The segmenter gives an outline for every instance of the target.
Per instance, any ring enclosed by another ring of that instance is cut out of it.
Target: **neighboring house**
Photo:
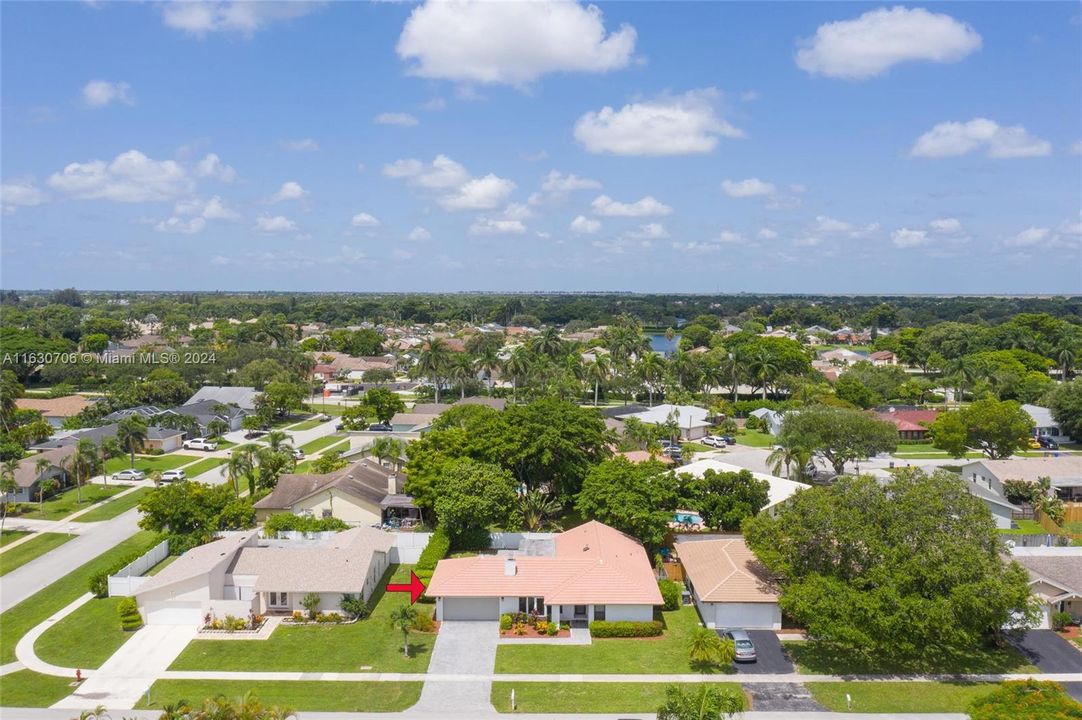
[[[234,405],[245,411],[251,412],[256,409],[256,399],[261,393],[256,391],[254,387],[238,386],[203,386],[183,404],[190,405],[206,401],[210,401],[224,405]]]
[[[105,416],[106,420],[117,421],[135,415],[139,415],[148,421],[160,415],[183,415],[192,418],[197,426],[198,435],[208,435],[208,426],[215,420],[220,420],[227,425],[230,432],[241,428],[241,423],[247,413],[238,407],[225,405],[208,400],[167,409],[149,405],[139,406],[116,411]]]
[[[41,482],[51,478],[56,478],[60,487],[67,485],[67,475],[59,465],[68,461],[76,453],[76,447],[70,445],[52,449],[20,459],[14,473],[15,491],[9,495],[9,501],[19,503],[39,501],[38,494]],[[41,459],[49,462],[50,466],[42,471],[38,471],[38,463]]]
[[[324,383],[330,382],[334,379],[336,371],[332,365],[326,364],[316,364],[312,371],[313,378]]]
[[[83,440],[89,440],[100,447],[104,440],[117,437],[118,424],[114,422],[106,425],[90,428],[86,428],[55,437],[32,447],[43,450],[64,447],[75,447]],[[147,431],[147,436],[143,446],[143,451],[150,451],[171,452],[181,448],[184,437],[183,431],[177,429],[154,426],[148,426]],[[106,419],[115,419],[108,416]]]
[[[417,403],[408,411],[397,413],[392,417],[391,422],[392,427],[395,432],[423,432],[428,430],[436,419],[444,412],[455,406],[466,405],[483,405],[501,411],[505,409],[507,403],[507,399],[482,396],[471,396],[452,403]]]
[[[1052,416],[1050,409],[1032,404],[1024,404],[1020,407],[1033,419],[1035,426],[1035,435],[1039,437],[1043,436],[1048,437],[1054,440],[1058,443],[1065,443],[1072,442],[1072,438],[1063,433],[1059,425]]]
[[[671,416],[679,428],[681,437],[690,440],[700,439],[708,434],[712,423],[709,420],[710,415],[709,411],[701,407],[686,405],[661,404],[638,412],[633,411],[616,415],[621,420],[625,421],[629,418],[634,418],[644,423],[656,425],[665,425]]]
[[[903,441],[924,440],[928,438],[928,428],[938,416],[938,410],[912,409],[890,407],[884,410],[876,410],[875,413],[878,419],[890,422],[897,428],[899,439]]]
[[[756,417],[760,422],[765,430],[770,434],[776,436],[780,434],[784,419],[783,413],[767,408],[759,408],[750,412],[749,415]]]
[[[691,539],[675,542],[676,553],[684,569],[686,583],[707,628],[781,629],[782,621],[778,600],[778,592],[767,572],[740,536],[718,536],[713,539]]]
[[[702,477],[707,470],[713,470],[718,473],[727,472],[737,472],[748,470],[756,479],[768,482],[768,504],[760,511],[772,514],[775,508],[787,500],[798,491],[810,487],[806,484],[764,473],[751,471],[746,468],[712,459],[711,458],[696,460],[678,468],[674,471],[679,474],[689,474],[697,478]]]
[[[380,465],[374,460],[365,459],[328,474],[285,474],[280,477],[274,490],[254,504],[257,521],[265,521],[271,514],[284,512],[313,517],[336,517],[352,525],[380,526],[395,518],[419,519],[421,513],[409,496],[403,494],[404,478],[397,473]]]
[[[649,621],[662,600],[652,566],[641,544],[633,538],[597,521],[592,521],[556,535],[550,543],[536,544],[528,554],[485,555],[440,560],[425,592],[436,599],[437,620],[497,620],[502,613],[529,612],[550,617],[554,621],[585,623],[595,620],[620,621]]]
[[[867,359],[875,366],[893,366],[898,364],[896,355],[892,351],[886,350],[881,351],[877,351],[870,354]]]
[[[1050,628],[1052,612],[1068,612],[1076,623],[1082,621],[1082,547],[1014,547],[1011,551],[1014,560],[1026,568],[1029,574],[1031,591],[1041,604],[1041,619],[1038,628]]]
[[[346,592],[369,600],[387,567],[394,536],[375,528],[355,528],[317,539],[285,540],[262,540],[255,530],[232,534],[188,551],[156,575],[149,578],[135,590],[134,596],[147,625],[202,625],[204,616],[210,614],[220,618],[228,614],[246,618],[248,614],[286,614],[304,610],[301,601],[310,592],[320,596],[319,612],[340,611],[341,598]]]
[[[967,488],[970,493],[982,501],[989,510],[998,529],[1011,529],[1014,525],[1013,520],[1016,513],[1021,513],[1023,508],[1010,503],[1002,494],[979,482],[967,482]]]
[[[75,394],[54,398],[17,398],[15,402],[18,409],[23,410],[33,410],[41,412],[44,420],[57,429],[61,427],[64,421],[94,404],[92,400],[80,395]]]
[[[836,365],[851,365],[857,362],[868,360],[868,356],[845,348],[838,348],[823,352],[819,355],[819,359]]]
[[[1022,480],[1035,483],[1042,477],[1050,478],[1052,487],[1060,498],[1066,501],[1082,501],[1082,456],[1064,455],[1038,458],[1015,458],[1003,460],[977,460],[964,464],[961,468],[961,476],[967,481],[980,484],[1002,496],[1003,492],[1003,482],[1009,480]]]

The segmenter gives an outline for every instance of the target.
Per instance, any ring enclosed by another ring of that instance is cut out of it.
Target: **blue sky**
[[[1076,3],[884,5],[843,3],[605,3],[593,7],[572,3],[13,3],[2,12],[2,260],[0,282],[6,288],[313,290],[596,290],[732,292],[1082,292],[1082,20]]]

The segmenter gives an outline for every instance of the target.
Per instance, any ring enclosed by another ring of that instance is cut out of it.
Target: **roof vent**
[[[516,561],[514,557],[509,557],[505,559],[504,568],[504,576],[515,576],[517,573],[517,568]]]
[[[583,546],[583,551],[586,552],[590,550],[590,546],[587,544]]]

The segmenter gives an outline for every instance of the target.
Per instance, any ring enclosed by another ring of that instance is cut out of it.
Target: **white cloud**
[[[504,210],[502,214],[504,218],[514,220],[525,220],[532,217],[533,213],[528,206],[520,203],[510,203]]]
[[[490,174],[477,178],[472,177],[465,167],[441,153],[430,164],[414,159],[400,159],[383,167],[383,174],[388,177],[404,179],[411,185],[438,192],[437,201],[445,210],[458,210],[493,209],[505,203],[516,187],[513,181]]]
[[[352,226],[357,227],[376,227],[381,224],[379,220],[370,214],[362,212],[354,215],[351,221]]]
[[[669,234],[663,224],[659,223],[649,223],[638,226],[638,228],[628,231],[625,236],[634,239],[651,240],[668,238]]]
[[[232,221],[240,219],[240,214],[234,210],[226,206],[220,196],[215,196],[205,202],[198,199],[187,199],[178,201],[174,206],[174,216],[192,216],[201,218],[205,220],[221,220]]]
[[[223,182],[231,182],[235,179],[237,174],[234,168],[223,163],[217,154],[210,153],[197,163],[195,167],[194,174],[199,177],[208,177],[217,179]]]
[[[820,245],[822,242],[822,238],[814,235],[808,235],[793,239],[792,244],[797,247],[812,247]]]
[[[776,189],[772,183],[762,181],[757,178],[749,178],[744,180],[736,181],[726,179],[721,184],[722,189],[726,195],[736,198],[743,198],[761,196],[769,196],[774,194]]]
[[[757,238],[764,240],[774,240],[778,238],[779,234],[773,229],[764,227],[760,229],[757,233]]]
[[[835,219],[824,215],[816,216],[816,228],[819,232],[830,233],[842,233],[851,231],[853,227],[851,223]]]
[[[588,218],[580,214],[570,223],[569,228],[571,232],[578,234],[595,234],[601,229],[602,223],[597,220]]]
[[[714,243],[693,241],[691,242],[676,242],[672,243],[672,247],[677,250],[683,252],[697,255],[717,253],[721,249],[720,245]]]
[[[428,112],[434,112],[442,110],[446,107],[446,102],[443,98],[437,97],[420,104],[420,108]]]
[[[439,204],[447,210],[491,209],[499,206],[504,203],[517,186],[513,181],[491,174],[483,177],[472,179],[465,183],[454,192],[439,199]]]
[[[88,107],[95,108],[105,107],[115,102],[131,106],[135,104],[135,98],[129,84],[125,82],[113,82],[102,80],[92,80],[81,89],[84,102]]]
[[[1049,228],[1037,227],[1030,227],[1003,241],[1005,246],[1012,247],[1026,247],[1036,245],[1049,238],[1051,232]]]
[[[720,137],[740,138],[744,133],[718,116],[717,107],[722,94],[714,87],[690,91],[680,96],[666,96],[653,100],[628,104],[617,110],[607,105],[598,112],[588,112],[579,118],[574,127],[575,138],[590,152],[620,155],[639,155],[656,156],[707,153],[713,151]]]
[[[218,1],[201,1],[175,0],[162,5],[163,21],[167,26],[198,37],[215,32],[235,32],[248,36],[274,22],[294,19],[315,11],[322,4],[315,2],[252,2],[248,0]]]
[[[907,8],[899,6],[890,9],[881,8],[867,12],[854,20],[838,21],[821,25],[813,38],[803,40],[796,56],[796,66],[814,75],[860,80],[880,75],[899,63],[914,61],[950,63],[959,61],[980,48],[982,43],[980,35],[969,25],[944,14],[933,13],[921,8]]]
[[[938,124],[918,138],[911,151],[912,156],[934,158],[959,156],[984,148],[988,158],[1002,159],[1045,156],[1051,153],[1051,143],[1032,136],[1022,125],[1006,127],[986,118],[977,118],[967,122],[946,122]]]
[[[426,241],[431,239],[432,235],[426,228],[418,226],[413,228],[407,236],[407,239],[411,241]]]
[[[297,226],[295,222],[281,215],[275,216],[267,216],[265,215],[258,218],[253,229],[265,233],[275,233],[297,231]]]
[[[431,1],[413,10],[403,29],[396,47],[398,55],[411,63],[410,72],[418,76],[471,83],[525,85],[550,72],[587,72],[602,73],[626,67],[632,58],[636,39],[635,29],[626,24],[606,35],[601,10],[593,5],[584,7],[574,0],[557,0],[553,2],[489,2],[474,0],[459,0],[455,2]]]
[[[1064,236],[1076,238],[1082,238],[1082,212],[1080,212],[1077,220],[1073,221],[1067,220],[1060,224],[1057,228],[1057,235]]]
[[[904,249],[914,247],[925,245],[931,242],[931,238],[928,237],[927,231],[907,228],[902,228],[891,232],[891,240],[896,247]]]
[[[398,248],[392,250],[391,256],[394,260],[401,261],[411,260],[415,255],[414,252]]]
[[[0,185],[0,206],[4,213],[14,213],[18,207],[30,207],[43,204],[48,201],[48,195],[30,180],[15,180]]]
[[[1082,140],[1078,140],[1069,146],[1068,152],[1073,155],[1082,155]]]
[[[405,127],[410,127],[418,125],[419,121],[416,117],[408,113],[385,112],[378,115],[373,119],[376,124],[389,125],[395,125]]]
[[[470,235],[522,234],[526,231],[525,225],[519,220],[484,217],[477,217],[468,230]]]
[[[730,230],[722,230],[716,239],[716,242],[724,244],[743,244],[745,240],[744,236],[738,232]]]
[[[302,138],[298,139],[288,139],[280,141],[281,146],[287,150],[303,152],[304,151],[316,151],[320,150],[320,146],[318,142],[312,138]]]
[[[111,161],[95,160],[85,163],[70,163],[62,171],[49,176],[48,185],[56,190],[80,199],[104,199],[122,202],[150,202],[171,200],[191,193],[192,183],[183,166],[172,160],[156,161],[136,150],[130,150],[119,155]]]
[[[460,187],[471,179],[469,174],[465,167],[444,155],[440,154],[429,165],[415,159],[403,159],[384,166],[382,174],[394,178],[406,178],[410,184],[428,189],[443,190]]]
[[[196,234],[202,231],[206,225],[206,220],[201,217],[183,218],[175,216],[159,222],[155,226],[155,230],[159,232],[164,232],[184,234]]]
[[[286,181],[281,187],[268,201],[272,203],[302,199],[309,194],[300,184],[294,181]]]
[[[613,217],[629,217],[662,216],[672,214],[672,208],[662,203],[651,196],[647,196],[633,203],[624,203],[616,201],[606,195],[601,195],[591,203],[592,210],[597,215]]]
[[[940,218],[930,221],[929,226],[932,231],[938,234],[951,235],[961,234],[963,231],[962,223],[956,218]]]
[[[531,195],[529,201],[532,206],[552,201],[563,201],[572,191],[595,189],[599,189],[603,186],[599,181],[580,177],[574,174],[564,174],[552,169],[542,183],[540,191]]]

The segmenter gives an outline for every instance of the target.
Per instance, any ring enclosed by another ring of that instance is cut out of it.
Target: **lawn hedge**
[[[659,589],[663,598],[663,610],[668,611],[674,611],[680,608],[682,596],[682,588],[680,584],[670,580],[658,580]]]
[[[126,631],[133,631],[139,629],[143,624],[135,599],[131,597],[125,597],[117,604],[117,611],[120,618],[122,629]]]
[[[437,528],[430,537],[428,543],[420,555],[417,563],[414,568],[414,572],[424,585],[428,585],[438,561],[446,557],[450,551],[450,540],[443,528]],[[423,593],[417,601],[431,605],[435,600]]]
[[[638,622],[634,621],[594,621],[589,624],[590,634],[595,638],[622,638],[655,637],[662,635],[663,631],[663,626],[661,622],[657,621]]]

